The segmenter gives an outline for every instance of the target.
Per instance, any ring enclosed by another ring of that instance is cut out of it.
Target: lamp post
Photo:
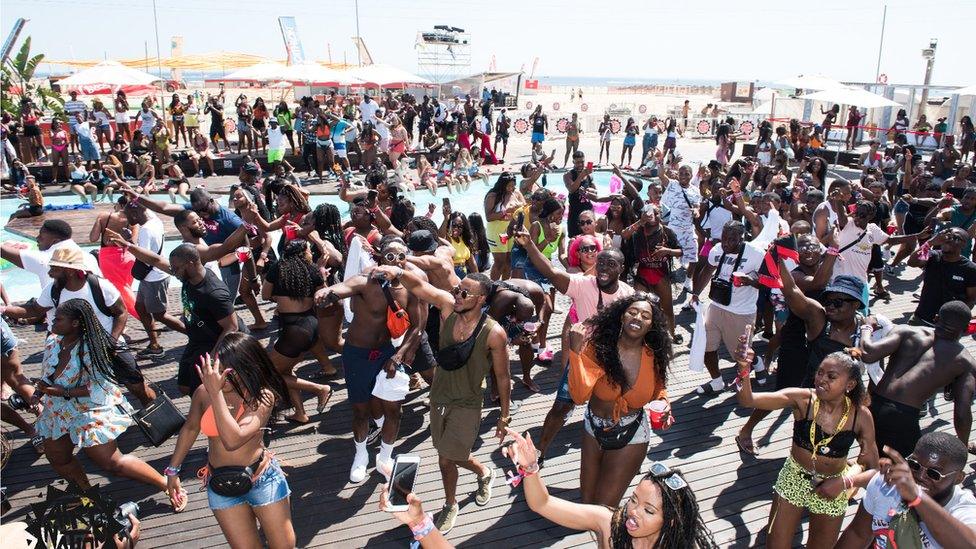
[[[919,107],[919,115],[924,114],[928,96],[928,87],[930,84],[938,40],[934,38],[930,40],[929,47],[922,50],[922,57],[927,60],[924,81],[924,87],[922,91]]]

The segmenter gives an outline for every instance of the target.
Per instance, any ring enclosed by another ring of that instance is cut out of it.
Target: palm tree
[[[0,87],[2,87],[2,110],[19,116],[21,107],[21,101],[25,98],[32,100],[44,111],[52,111],[56,114],[62,113],[64,100],[58,92],[31,82],[37,67],[43,60],[45,54],[39,54],[32,56],[30,51],[31,37],[26,37],[17,55],[4,64],[0,76]]]

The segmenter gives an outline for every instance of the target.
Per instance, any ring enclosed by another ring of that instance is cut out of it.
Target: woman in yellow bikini
[[[513,173],[506,171],[500,174],[494,185],[487,194],[484,201],[484,208],[487,222],[487,235],[489,247],[494,261],[490,275],[493,280],[503,280],[509,278],[511,271],[510,254],[513,243],[508,237],[507,230],[514,213],[526,203],[522,193],[516,189],[516,178]]]

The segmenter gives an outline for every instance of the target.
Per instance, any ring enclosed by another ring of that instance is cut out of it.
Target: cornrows
[[[82,299],[75,298],[60,304],[59,310],[74,320],[79,322],[79,337],[80,343],[78,355],[81,368],[91,376],[96,378],[96,373],[118,385],[119,381],[115,373],[115,364],[121,360],[117,354],[116,345],[100,323],[97,318],[91,304]],[[86,349],[90,356],[87,365],[84,359]]]

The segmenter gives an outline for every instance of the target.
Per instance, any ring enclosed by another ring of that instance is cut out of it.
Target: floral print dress
[[[131,409],[118,386],[96,372],[94,378],[82,369],[78,354],[81,342],[72,349],[67,365],[57,379],[51,379],[58,367],[61,337],[52,334],[46,339],[42,377],[52,384],[69,388],[88,386],[90,396],[69,398],[42,395],[41,402],[44,408],[35,425],[37,432],[46,439],[57,439],[69,434],[74,445],[83,448],[105,444],[119,437],[133,422],[128,413]],[[83,355],[86,366],[90,366],[90,353],[86,351]]]

